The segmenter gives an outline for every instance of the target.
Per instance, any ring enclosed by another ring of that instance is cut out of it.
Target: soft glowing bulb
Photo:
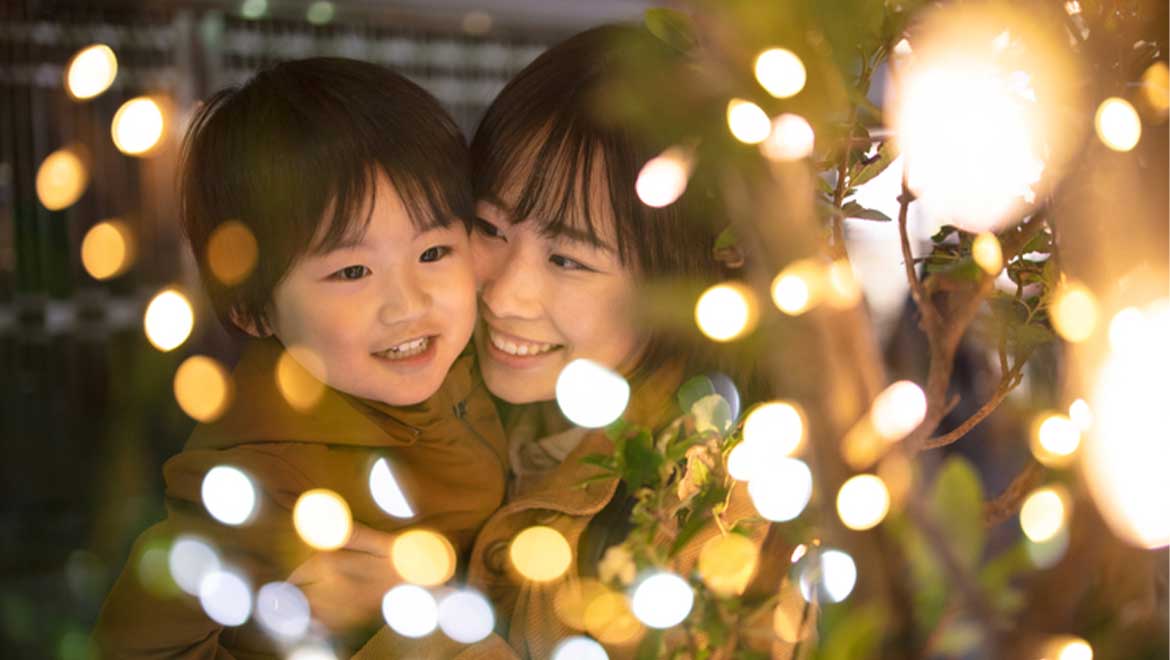
[[[368,481],[370,490],[376,504],[384,511],[394,517],[404,519],[410,518],[415,515],[391,470],[387,459],[381,457],[372,466]]]
[[[746,442],[742,442],[733,447],[727,458],[727,469],[730,476],[739,481],[750,481],[755,472],[758,465],[752,445]]]
[[[848,309],[857,305],[862,299],[862,290],[855,276],[850,262],[846,259],[840,259],[831,263],[827,268],[825,273],[826,293],[826,302],[832,307],[839,309]]]
[[[81,258],[84,269],[95,279],[100,280],[110,279],[126,272],[133,263],[134,253],[132,233],[125,223],[115,220],[106,220],[93,225],[84,236],[81,246]]]
[[[1109,340],[1111,348],[1118,352],[1128,350],[1133,346],[1141,346],[1144,342],[1143,334],[1146,330],[1146,324],[1144,316],[1140,309],[1133,307],[1127,307],[1114,315],[1109,325]]]
[[[1050,319],[1054,328],[1061,337],[1072,343],[1079,343],[1089,338],[1095,329],[1098,315],[1096,298],[1088,288],[1076,282],[1070,281],[1059,287],[1053,295],[1049,310]]]
[[[238,526],[248,521],[255,510],[257,495],[251,480],[246,474],[237,468],[229,466],[216,466],[207,472],[202,482],[201,491],[202,500],[206,509],[217,520],[228,525]]]
[[[591,599],[585,608],[584,615],[584,630],[597,639],[607,644],[622,645],[630,642],[645,632],[645,628],[631,610],[630,599],[624,594],[611,591],[606,591]]]
[[[811,296],[809,284],[801,274],[784,272],[777,276],[772,284],[771,293],[773,301],[777,308],[788,315],[795,316],[800,315],[810,307]]]
[[[621,416],[629,402],[630,386],[621,375],[606,367],[587,359],[577,358],[564,367],[558,377],[555,387],[556,399],[560,409],[567,419],[579,426],[589,428],[599,428],[609,425]]]
[[[993,233],[983,232],[976,236],[972,244],[971,251],[972,256],[977,265],[986,273],[990,275],[997,275],[1003,268],[1003,257],[1002,250],[999,240]]]
[[[118,67],[116,55],[109,46],[102,44],[94,44],[83,49],[73,56],[66,69],[65,80],[66,89],[73,98],[80,100],[89,99],[99,95],[110,87],[116,78]]]
[[[1072,638],[1061,643],[1058,649],[1055,660],[1092,660],[1094,656],[1092,648],[1084,639]]]
[[[812,154],[815,146],[815,134],[811,125],[804,117],[790,113],[785,113],[778,116],[773,120],[771,131],[760,145],[760,151],[767,158],[774,161],[793,161],[805,158]]]
[[[173,289],[167,289],[155,296],[148,305],[144,315],[144,331],[149,341],[159,350],[165,352],[173,350],[184,343],[191,334],[194,323],[194,311],[185,296]]]
[[[585,636],[573,636],[565,639],[558,644],[553,651],[552,660],[608,660],[608,656],[603,647],[597,642]]]
[[[180,535],[174,541],[168,553],[168,567],[172,578],[179,587],[188,594],[198,596],[200,585],[204,577],[220,569],[221,563],[217,552],[204,540],[194,536]]]
[[[156,101],[148,97],[138,97],[125,102],[116,112],[112,122],[111,133],[115,146],[125,154],[135,156],[144,155],[158,144],[163,134],[165,124],[162,109]]]
[[[796,54],[789,50],[781,48],[773,48],[760,53],[755,60],[755,75],[760,85],[773,96],[779,98],[788,98],[794,96],[804,88],[807,76],[804,64]]]
[[[1070,418],[1059,414],[1050,414],[1043,419],[1037,427],[1034,440],[1033,453],[1037,460],[1050,467],[1062,467],[1069,464],[1080,445],[1081,437],[1081,431]]]
[[[1088,431],[1093,423],[1093,414],[1090,406],[1084,399],[1078,398],[1069,406],[1069,417],[1082,432]]]
[[[1147,68],[1142,77],[1142,91],[1146,102],[1153,114],[1164,120],[1170,108],[1170,68],[1166,63],[1159,61],[1152,64]]]
[[[698,572],[703,581],[712,591],[725,597],[741,595],[756,571],[759,553],[754,543],[746,537],[738,534],[727,534],[713,537],[702,546],[698,562]]]
[[[325,391],[325,386],[318,374],[324,374],[324,363],[315,353],[310,350],[294,346],[285,351],[278,359],[275,376],[278,388],[285,400],[296,410],[303,411],[311,409],[319,402]]]
[[[823,598],[835,603],[845,600],[851,592],[856,583],[857,575],[856,565],[851,556],[842,551],[829,549],[822,552],[813,558],[800,574],[800,591],[805,600],[812,602],[814,590]]]
[[[299,639],[308,632],[310,625],[310,606],[308,600],[299,588],[287,582],[272,582],[262,586],[257,593],[255,605],[255,617],[265,630],[276,637],[288,640]]]
[[[306,14],[306,20],[313,25],[323,25],[328,23],[333,20],[335,13],[335,7],[333,3],[327,0],[317,0],[308,7]]]
[[[728,104],[726,113],[728,126],[733,136],[738,140],[747,144],[759,144],[767,138],[772,129],[772,125],[767,115],[757,104],[741,99],[732,99]]]
[[[1021,527],[1027,537],[1035,543],[1042,543],[1051,539],[1057,535],[1065,524],[1067,517],[1066,497],[1055,487],[1045,487],[1032,492],[1023,503],[1019,516]]]
[[[696,323],[705,336],[715,341],[724,342],[731,341],[747,334],[754,329],[757,318],[757,307],[754,294],[744,285],[732,281],[710,287],[698,299],[695,309],[695,317]]]
[[[334,550],[340,548],[348,541],[352,531],[352,516],[349,506],[341,496],[330,490],[321,488],[307,491],[298,498],[293,508],[293,524],[300,538],[311,547],[321,550]]]
[[[85,191],[88,183],[88,171],[81,157],[74,150],[66,148],[55,151],[45,158],[38,169],[35,182],[36,193],[42,205],[51,212],[67,208],[77,202]]]
[[[1141,121],[1134,107],[1126,100],[1116,97],[1112,97],[1102,102],[1097,111],[1095,118],[1095,126],[1098,137],[1110,149],[1121,152],[1127,152],[1133,149],[1140,140],[1142,131]]]
[[[749,495],[757,511],[763,518],[776,522],[785,522],[798,517],[810,501],[812,490],[812,475],[807,465],[798,459],[784,458],[776,461],[765,469],[758,469],[753,472],[748,488]]]
[[[204,611],[211,619],[224,626],[239,626],[244,624],[252,613],[252,595],[248,583],[240,575],[229,571],[219,570],[210,573],[202,579],[199,589],[199,601]]]
[[[692,610],[694,594],[689,584],[679,576],[672,573],[663,572],[651,575],[641,580],[634,590],[631,600],[631,608],[637,619],[649,627],[661,629],[672,627],[683,621]]]
[[[896,382],[888,387],[875,399],[871,411],[871,419],[876,432],[888,441],[897,441],[909,434],[919,426],[925,418],[927,407],[925,394],[917,384],[906,380]]]
[[[232,286],[242,282],[253,272],[258,256],[258,248],[255,238],[247,226],[238,221],[227,221],[218,226],[209,237],[207,247],[207,263],[212,274],[224,285]]]
[[[870,474],[856,475],[844,483],[838,493],[837,502],[837,511],[843,523],[851,529],[858,530],[872,529],[884,519],[890,509],[890,495],[883,481],[877,476]]]
[[[799,447],[803,438],[804,428],[803,415],[794,404],[783,401],[772,401],[756,407],[748,415],[744,422],[743,436],[744,442],[754,445],[761,454],[776,454],[782,456],[791,456]]]
[[[454,549],[446,538],[430,530],[412,529],[397,536],[392,544],[391,557],[395,570],[408,582],[424,586],[438,586],[449,580],[454,573],[456,558]]]
[[[642,168],[637,179],[635,189],[640,200],[648,206],[658,208],[667,206],[677,200],[685,192],[692,165],[692,156],[688,150],[673,146],[649,161]]]
[[[893,48],[893,52],[900,57],[905,57],[911,55],[913,51],[910,42],[905,38],[901,38]]]
[[[181,409],[194,420],[207,423],[218,419],[230,404],[232,392],[230,377],[225,369],[216,361],[210,357],[196,355],[185,360],[176,371],[173,386],[175,398]]]
[[[568,542],[560,532],[548,526],[534,526],[521,531],[513,540],[509,549],[509,556],[513,566],[524,577],[535,582],[547,582],[558,578],[568,570],[574,556]]]
[[[396,632],[406,637],[419,638],[430,634],[438,625],[438,606],[432,594],[422,587],[407,584],[395,587],[388,591],[383,598],[382,607],[383,616],[389,626]]]
[[[454,641],[464,644],[471,644],[479,641],[491,634],[495,623],[494,616],[490,603],[480,594],[471,590],[461,590],[447,595],[439,601],[437,611],[438,625],[442,632]]]

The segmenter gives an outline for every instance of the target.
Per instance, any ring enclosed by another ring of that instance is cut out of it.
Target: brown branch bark
[[[991,527],[999,524],[1006,520],[1016,513],[1026,495],[1041,482],[1046,471],[1042,464],[1032,461],[1018,474],[1004,491],[993,499],[986,502],[984,506],[984,519],[986,526]]]
[[[1000,383],[993,394],[984,405],[956,428],[948,433],[927,440],[923,445],[923,449],[932,449],[942,447],[954,443],[963,437],[988,416],[995,411],[1005,398],[1018,384],[1020,380],[1019,375],[1026,361],[1026,358],[1019,360],[1015,366],[1002,376]]]

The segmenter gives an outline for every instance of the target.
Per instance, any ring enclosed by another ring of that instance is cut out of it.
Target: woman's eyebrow
[[[562,225],[553,229],[547,230],[542,232],[548,237],[554,239],[567,241],[573,243],[583,245],[595,249],[604,250],[616,253],[616,249],[595,233],[586,231],[575,227]]]

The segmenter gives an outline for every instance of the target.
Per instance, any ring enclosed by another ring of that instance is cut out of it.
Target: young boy
[[[362,628],[379,623],[383,582],[362,583],[361,565],[382,578],[391,573],[388,548],[363,548],[356,538],[337,553],[317,552],[298,535],[292,510],[304,492],[324,487],[342,496],[357,522],[383,532],[418,526],[442,533],[461,556],[482,523],[500,504],[504,495],[506,448],[503,433],[468,346],[476,315],[475,288],[467,236],[473,209],[464,139],[434,98],[407,80],[379,66],[350,60],[323,58],[284,63],[263,71],[240,88],[219,92],[198,111],[186,138],[181,176],[182,222],[216,312],[226,327],[246,337],[248,344],[233,375],[234,403],[219,420],[198,426],[183,451],[164,466],[169,516],[140,538],[99,619],[95,637],[105,656],[263,657],[286,653],[299,633],[264,624],[267,613],[309,601],[316,633],[327,627],[360,645]],[[247,586],[247,602],[218,603],[206,583],[168,590],[149,579],[149,549],[165,550],[173,580],[184,587],[185,555],[174,551],[176,538],[205,541]],[[228,221],[241,222],[255,240],[256,264],[244,281],[223,283],[208,257],[216,230]],[[256,502],[207,491],[209,470],[231,467],[248,477]],[[319,595],[347,579],[368,591],[355,598]],[[223,498],[246,519],[224,521],[208,498]],[[323,557],[339,558],[340,572],[305,570]],[[287,584],[256,595],[263,585],[299,580],[302,594],[290,594]],[[341,553],[363,551],[366,561],[347,562]],[[289,376],[299,373],[300,387],[289,390]]]

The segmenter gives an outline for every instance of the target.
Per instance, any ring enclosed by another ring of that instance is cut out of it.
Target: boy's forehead
[[[397,236],[414,236],[418,232],[403,201],[396,188],[384,172],[377,170],[361,198],[349,200],[348,209],[339,208],[337,197],[326,207],[312,242],[311,252],[319,254],[340,249],[352,248],[364,243],[368,234],[372,232]]]

